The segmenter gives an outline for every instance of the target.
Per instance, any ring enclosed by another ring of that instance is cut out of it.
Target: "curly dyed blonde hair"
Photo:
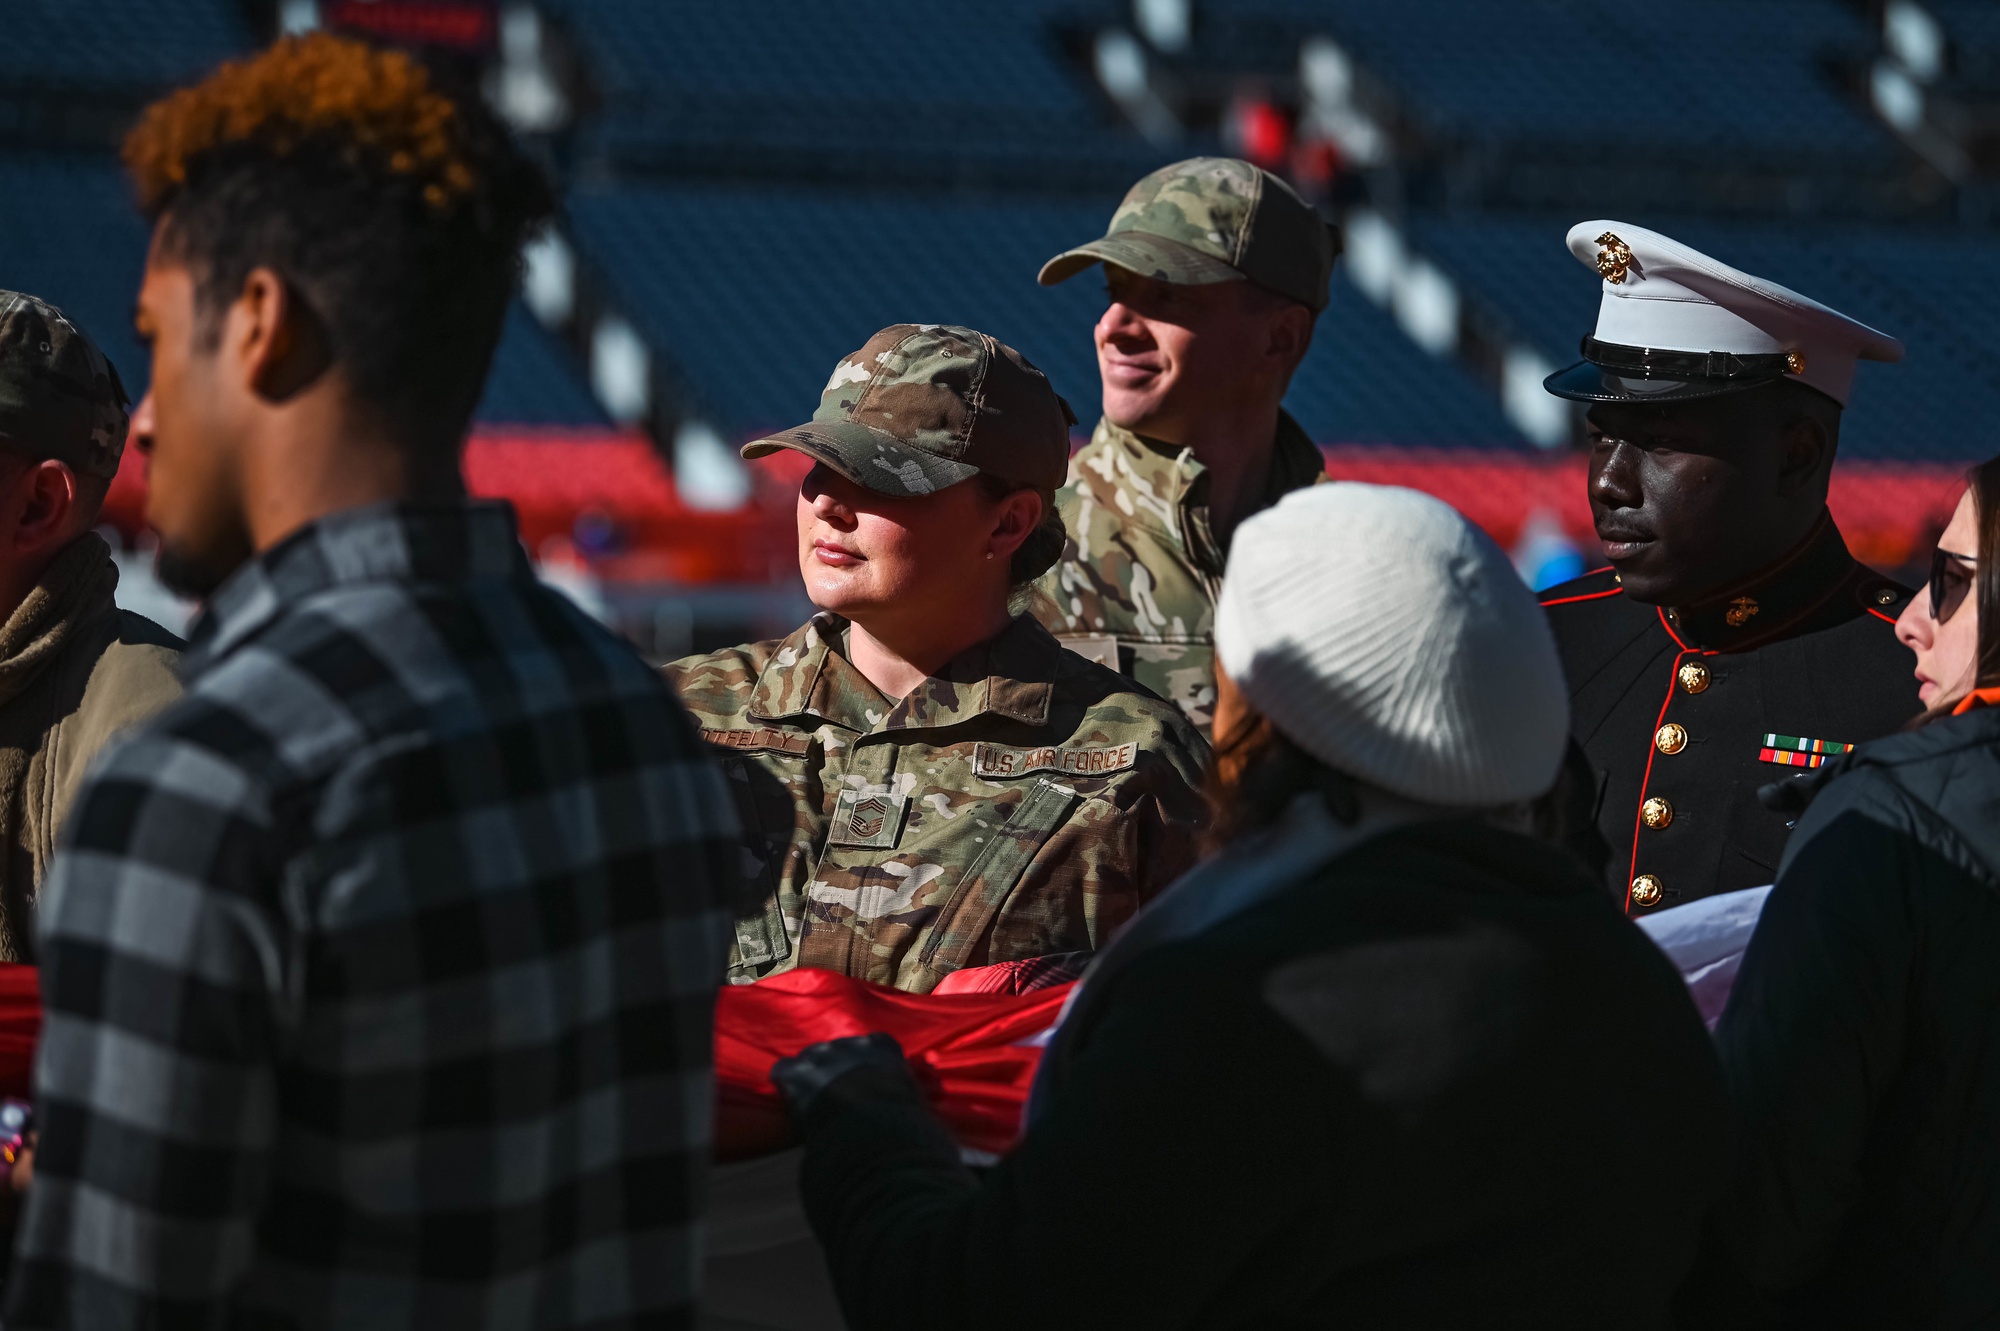
[[[156,224],[156,255],[185,264],[196,276],[198,298],[213,334],[253,268],[272,268],[299,294],[322,325],[355,390],[414,441],[457,440],[475,406],[517,272],[520,243],[554,206],[546,182],[477,96],[456,96],[411,55],[325,34],[285,39],[151,105],[126,139],[123,156],[145,216]]]
[[[436,89],[427,69],[409,55],[317,33],[282,40],[252,59],[226,63],[204,82],[178,91],[151,105],[125,141],[123,156],[136,187],[142,211],[154,218],[168,207],[203,159],[230,145],[252,145],[281,158],[316,140],[336,141],[349,165],[374,175],[406,178],[420,185],[425,204],[441,211],[472,193],[477,169],[462,135],[459,105]]]

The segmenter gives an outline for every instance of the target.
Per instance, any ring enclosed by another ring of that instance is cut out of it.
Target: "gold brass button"
[[[1677,672],[1679,684],[1688,694],[1701,694],[1711,685],[1711,675],[1709,669],[1699,662],[1691,661],[1682,665]]]
[[[1647,799],[1642,805],[1641,816],[1642,822],[1647,828],[1657,830],[1667,827],[1673,820],[1675,815],[1671,803],[1664,798],[1655,796]]]
[[[1657,875],[1643,874],[1631,881],[1630,898],[1633,905],[1643,909],[1649,909],[1659,904],[1664,896],[1664,887]]]
[[[1688,741],[1688,734],[1684,727],[1676,723],[1668,723],[1657,730],[1655,738],[1656,747],[1662,754],[1671,755],[1676,754],[1684,749]]]

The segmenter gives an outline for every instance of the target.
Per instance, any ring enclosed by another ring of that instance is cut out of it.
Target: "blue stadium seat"
[[[1088,426],[1099,396],[1091,329],[1103,306],[1099,281],[1088,272],[1053,290],[1037,286],[1034,275],[1048,256],[1100,232],[1117,196],[1086,203],[951,195],[931,197],[723,185],[642,186],[584,186],[568,201],[579,244],[651,342],[670,358],[713,423],[735,437],[796,424],[815,408],[829,368],[881,326],[903,321],[965,322],[1016,346],[1045,369]],[[1321,442],[1526,447],[1492,399],[1453,364],[1428,357],[1341,278],[1287,404]]]
[[[59,306],[102,347],[136,401],[149,377],[148,353],[132,332],[132,313],[143,268],[148,234],[120,168],[108,159],[54,154],[0,155],[0,287],[23,290]]]
[[[494,425],[583,427],[609,425],[608,418],[586,385],[577,356],[539,323],[518,300],[510,308],[475,420]]]
[[[863,153],[894,168],[930,171],[955,165],[1056,173],[1093,167],[1139,174],[1164,159],[1118,119],[1063,57],[1049,25],[1059,16],[1115,22],[1121,5],[973,0],[914,11],[882,0],[761,0],[754,4],[664,5],[648,0],[550,0],[548,7],[574,37],[605,97],[601,113],[585,133],[589,148],[617,162],[678,164],[693,156],[728,169],[748,146],[797,173],[832,154],[846,160]]]
[[[144,262],[147,230],[135,210],[121,170],[106,158],[47,154],[0,155],[0,287],[27,290],[61,307],[101,344],[136,400],[149,380],[148,356],[131,331],[131,314]],[[581,378],[575,359],[517,305],[509,317],[478,419],[483,421],[516,424],[599,425],[605,418]]]
[[[1925,5],[1943,25],[1950,39],[1955,43],[1984,50],[2000,48],[2000,7],[1987,0],[1925,0]]]
[[[87,5],[68,0],[0,0],[0,79],[13,86],[104,88],[122,91],[159,87],[198,75],[219,62],[254,45],[240,4],[233,0],[91,0]]]
[[[1632,219],[1750,272],[1778,281],[1898,337],[1907,345],[1907,359],[1896,365],[1862,364],[1842,434],[1844,457],[1948,461],[2000,452],[2000,330],[2000,316],[1988,294],[2000,280],[2000,238],[1989,233],[1853,226],[1770,226],[1649,218]],[[1514,334],[1562,362],[1574,359],[1578,340],[1594,326],[1601,288],[1597,279],[1570,256],[1562,241],[1573,218],[1528,219],[1475,216],[1421,219],[1412,228],[1417,247],[1445,267],[1484,307],[1511,322]]]
[[[1858,10],[1840,0],[1664,0],[1643,7],[1612,0],[1236,0],[1225,7],[1315,16],[1369,70],[1389,83],[1432,135],[1461,141],[1534,140],[1597,147],[1607,155],[1640,151],[1650,144],[1736,154],[1809,152],[1847,159],[1894,156],[1895,142],[1863,109],[1849,103],[1818,65],[1828,52],[1867,55],[1880,43]]]

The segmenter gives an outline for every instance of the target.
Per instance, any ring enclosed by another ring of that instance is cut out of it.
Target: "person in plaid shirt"
[[[137,318],[153,349],[152,386],[135,419],[166,576],[209,599],[184,659],[187,696],[112,749],[90,777],[47,887],[41,929],[46,1027],[38,1063],[39,1149],[4,1314],[7,1327],[680,1327],[693,1323],[700,1244],[698,1198],[711,1134],[711,1025],[739,839],[727,794],[686,715],[642,659],[533,577],[507,508],[465,499],[455,457],[502,323],[523,233],[549,209],[546,187],[477,104],[449,100],[408,57],[317,35],[283,43],[153,107],[127,144],[127,159],[155,231]]]

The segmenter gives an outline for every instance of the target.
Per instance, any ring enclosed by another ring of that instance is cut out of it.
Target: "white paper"
[[[1678,967],[1704,1020],[1712,1030],[1726,1004],[1743,955],[1771,889],[1768,885],[1713,896],[1638,918],[1637,923]]]

